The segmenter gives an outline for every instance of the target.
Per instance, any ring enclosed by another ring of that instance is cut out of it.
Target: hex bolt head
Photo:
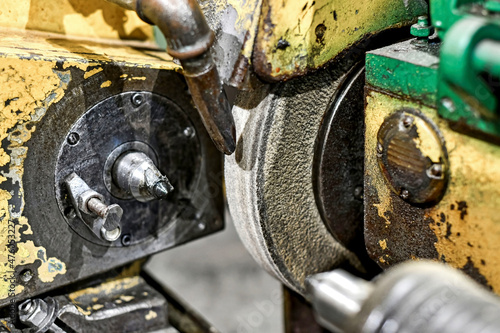
[[[428,170],[428,175],[430,178],[434,178],[441,179],[443,175],[443,167],[441,164],[437,163],[435,164],[433,164]]]
[[[430,26],[429,24],[428,17],[426,16],[420,16],[417,23],[412,25],[411,28],[410,32],[413,36],[421,39],[425,39],[433,34],[434,34],[434,27]]]
[[[40,299],[27,300],[22,303],[18,306],[19,316],[20,321],[24,324],[30,327],[40,329],[45,332],[44,328],[48,328],[53,320],[56,306],[52,298],[48,298],[48,303],[44,300]]]
[[[79,141],[80,138],[78,133],[74,132],[72,132],[68,135],[67,140],[68,144],[71,145],[76,145]]]
[[[133,105],[137,107],[143,104],[144,100],[144,96],[142,94],[138,93],[132,95],[131,100]]]

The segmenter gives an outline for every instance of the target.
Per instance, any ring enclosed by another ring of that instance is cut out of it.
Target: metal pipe
[[[164,35],[167,41],[167,52],[172,56],[179,59],[183,67],[183,71],[194,102],[199,112],[204,125],[217,148],[225,154],[230,154],[234,151],[236,143],[235,125],[230,106],[224,91],[223,86],[213,59],[209,52],[214,40],[214,34],[211,30],[196,0],[107,0],[128,9],[135,9],[141,19],[149,23],[157,25]]]

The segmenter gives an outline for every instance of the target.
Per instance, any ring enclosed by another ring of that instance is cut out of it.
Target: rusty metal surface
[[[498,183],[500,176],[500,147],[453,131],[445,120],[438,117],[436,110],[395,96],[387,95],[369,88],[366,92],[366,135],[365,147],[366,151],[365,166],[365,240],[369,254],[383,269],[403,261],[411,259],[431,259],[443,261],[467,273],[477,281],[493,289],[496,293],[500,293],[500,259],[497,246],[500,235],[500,217],[498,213],[500,190]],[[436,124],[442,134],[448,152],[449,164],[449,185],[443,197],[437,204],[429,206],[414,205],[404,200],[390,189],[378,166],[377,147],[377,133],[385,118],[402,108],[412,108],[418,110]]]
[[[253,56],[253,65],[257,74],[265,80],[273,82],[281,80],[285,80],[305,74],[323,66],[341,54],[346,48],[354,46],[373,34],[391,28],[405,26],[416,20],[416,17],[427,13],[427,2],[420,0],[403,1],[399,0],[366,0],[354,2],[338,0],[292,1],[268,0],[263,2],[262,9]]]

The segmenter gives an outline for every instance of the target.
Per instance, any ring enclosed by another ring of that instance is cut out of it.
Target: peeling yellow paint
[[[55,276],[66,272],[65,264],[56,258],[47,256],[45,248],[36,245],[31,241],[23,241],[21,236],[32,234],[27,218],[22,215],[24,208],[23,177],[24,171],[24,161],[27,155],[26,143],[31,137],[32,132],[36,129],[35,124],[42,119],[48,107],[62,98],[67,87],[67,81],[61,79],[61,75],[70,75],[55,71],[56,62],[43,62],[35,60],[3,57],[0,62],[2,69],[0,80],[2,87],[0,94],[0,103],[4,105],[0,112],[0,141],[7,142],[6,147],[9,153],[3,149],[0,152],[0,163],[8,166],[8,172],[3,172],[0,182],[0,230],[4,231],[0,235],[0,262],[8,264],[9,254],[15,259],[15,266],[31,264],[37,261],[42,262],[37,272],[36,277],[45,283],[53,281]],[[21,199],[21,206],[17,207],[11,203],[12,194],[1,186],[8,178],[14,184],[19,184],[19,195]],[[9,251],[9,228],[13,229],[18,251],[14,254]],[[0,299],[4,299],[8,296],[9,282],[0,278]],[[0,276],[6,275],[13,270],[11,266],[5,264],[0,266]],[[16,294],[22,291],[23,286],[17,286]],[[16,226],[12,228],[14,219],[18,221]]]
[[[104,307],[102,304],[96,304],[92,306],[93,311],[94,310],[98,310]]]
[[[93,69],[84,73],[84,79],[87,79],[92,76],[104,70],[103,69],[102,67],[98,67],[98,68]]]
[[[99,38],[128,39],[135,39],[145,41],[154,41],[152,28],[140,19],[135,12],[125,10],[113,4],[100,0],[60,0],[56,1],[48,0],[1,0],[0,5],[0,26],[14,28],[47,31],[61,34]]]
[[[370,116],[366,123],[366,173],[377,190],[381,204],[377,206],[380,216],[386,218],[386,213],[392,211],[389,189],[378,169],[378,164],[375,152],[377,131],[385,117],[404,107],[416,108],[437,125],[444,138],[448,152],[450,181],[444,196],[434,207],[426,209],[425,218],[433,219],[429,226],[436,236],[438,241],[434,245],[440,260],[444,260],[453,267],[461,268],[471,263],[486,280],[496,293],[500,293],[500,241],[500,216],[498,210],[500,200],[500,147],[451,130],[447,122],[439,117],[435,109],[375,92],[371,92],[367,97],[367,106]],[[392,243],[382,240],[378,243],[384,249],[384,241],[387,249],[391,250]],[[427,156],[436,156],[433,151],[426,151]],[[412,254],[408,259],[420,259]],[[380,257],[379,261],[384,263],[388,260]]]
[[[103,82],[100,87],[103,88],[105,88],[111,86],[112,82],[110,80],[106,80],[108,81]]]
[[[425,1],[419,0],[410,1],[394,0],[360,0],[356,1],[324,0],[286,1],[278,0],[263,1],[262,10],[254,52],[254,63],[258,73],[269,79],[279,79],[285,75],[289,78],[323,65],[338,55],[347,48],[367,36],[378,31],[407,24],[419,15],[427,14],[427,6]]]
[[[145,81],[146,79],[146,77],[131,77],[128,79],[135,80],[140,80]]]
[[[384,250],[388,249],[387,248],[387,241],[385,238],[384,240],[380,240],[379,243],[380,247]]]
[[[125,302],[129,302],[135,298],[133,296],[123,295],[119,297],[121,298],[120,299],[124,301]]]
[[[378,131],[384,120],[387,114],[381,103],[370,95],[366,96],[367,104],[370,105],[370,126],[366,126],[365,143],[365,148],[366,154],[365,159],[367,160],[366,165],[377,165],[378,163],[376,153]],[[376,177],[379,171],[377,166],[377,169],[365,168],[365,175],[371,179],[378,192],[379,203],[372,205],[377,208],[378,215],[385,220],[386,225],[390,225],[391,223],[385,212],[392,211],[392,203],[390,199],[390,188],[386,184],[382,177]]]
[[[145,319],[148,320],[150,320],[155,318],[157,317],[157,313],[155,311],[151,310],[145,315]]]

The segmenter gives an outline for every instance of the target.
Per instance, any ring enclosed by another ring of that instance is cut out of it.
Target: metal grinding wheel
[[[233,111],[235,116],[238,142],[235,154],[226,158],[225,171],[229,207],[240,236],[253,257],[270,273],[294,290],[303,293],[305,278],[311,274],[344,264],[353,266],[361,271],[365,270],[356,255],[334,237],[325,223],[317,203],[313,178],[316,163],[317,141],[325,115],[332,104],[332,96],[337,95],[351,77],[348,73],[354,65],[354,59],[336,64],[333,69],[323,70],[307,77],[270,87],[265,85],[258,91],[240,96]],[[365,79],[357,70],[357,78]],[[362,93],[358,100],[363,100]]]

